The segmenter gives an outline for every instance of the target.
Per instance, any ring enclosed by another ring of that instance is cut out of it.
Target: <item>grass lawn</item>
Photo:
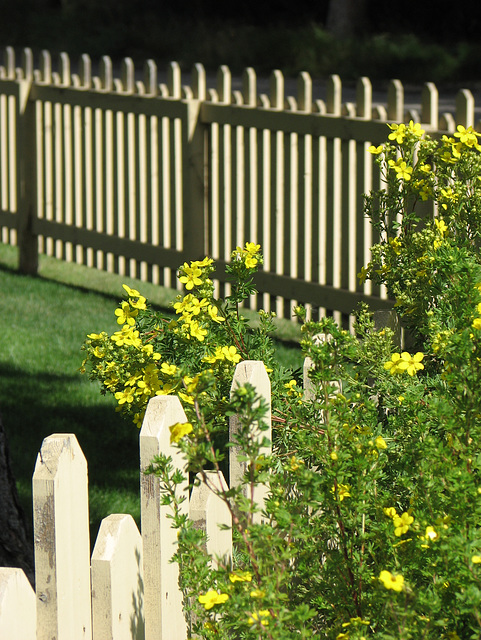
[[[115,413],[115,399],[99,394],[99,387],[78,372],[82,359],[81,345],[89,332],[116,330],[114,311],[123,293],[121,285],[125,278],[48,258],[42,256],[38,278],[16,273],[17,253],[15,248],[0,244],[0,316],[2,323],[0,338],[0,407],[9,443],[13,469],[22,503],[30,526],[32,521],[31,480],[37,454],[44,438],[53,433],[74,433],[87,459],[89,470],[89,482],[91,541],[93,545],[101,519],[112,513],[130,513],[139,523],[139,474],[138,429]],[[301,353],[295,345],[297,333],[295,325],[285,322],[280,324],[280,334],[288,343],[278,343],[278,357],[283,364],[296,368],[302,365]],[[128,279],[129,285],[140,290],[154,305],[165,308],[175,296],[174,291]]]

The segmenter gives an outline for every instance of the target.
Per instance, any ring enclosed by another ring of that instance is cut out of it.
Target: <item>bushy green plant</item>
[[[254,327],[241,312],[242,303],[254,292],[253,276],[262,261],[259,245],[247,242],[244,248],[237,247],[226,269],[231,285],[231,294],[223,300],[214,298],[214,286],[210,277],[215,267],[211,258],[185,263],[179,268],[178,277],[186,290],[185,295],[179,295],[172,306],[176,315],[175,319],[159,311],[155,311],[140,292],[124,284],[126,299],[121,302],[115,312],[119,329],[111,335],[104,332],[89,334],[82,348],[87,353],[80,370],[101,383],[101,393],[112,393],[118,402],[117,410],[130,417],[140,429],[149,399],[157,395],[175,394],[179,396],[188,415],[195,417],[194,398],[221,424],[225,425],[225,409],[235,365],[241,360],[262,360],[273,376],[274,387],[282,388],[289,373],[276,365],[274,371],[273,315],[260,310]]]
[[[314,638],[359,640],[375,636],[381,639],[470,640],[481,636],[481,395],[481,260],[479,256],[481,149],[476,132],[459,126],[454,136],[433,141],[413,122],[391,126],[388,143],[370,150],[377,156],[386,185],[366,199],[366,211],[379,231],[380,241],[372,250],[372,260],[360,274],[386,286],[413,346],[401,348],[390,328],[378,328],[368,307],[359,307],[353,333],[340,328],[330,317],[310,323],[301,307],[294,310],[303,323],[301,347],[311,363],[305,389],[285,378],[273,388],[275,421],[272,456],[262,455],[264,406],[251,386],[239,387],[223,404],[224,415],[238,415],[240,424],[234,442],[245,459],[247,495],[261,482],[270,489],[264,506],[253,505],[240,485],[223,490],[210,485],[233,514],[234,558],[213,563],[205,550],[205,535],[182,514],[177,488],[182,481],[167,455],[154,460],[150,471],[159,476],[166,505],[170,503],[178,536],[177,560],[190,632],[200,638]],[[172,427],[172,444],[182,450],[188,469],[206,467],[220,473],[223,452],[215,449],[218,420],[202,401],[219,383],[209,374],[190,392],[195,411],[187,424]]]

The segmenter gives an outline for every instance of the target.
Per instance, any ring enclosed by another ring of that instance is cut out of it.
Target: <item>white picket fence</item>
[[[187,629],[182,610],[182,594],[178,586],[178,566],[170,561],[175,550],[176,530],[171,527],[170,507],[161,505],[158,477],[142,473],[157,454],[171,455],[175,466],[184,473],[187,487],[188,476],[183,469],[185,462],[178,450],[170,444],[170,425],[187,420],[178,397],[158,396],[150,400],[140,434],[141,534],[130,515],[111,514],[102,521],[93,551],[90,557],[87,463],[74,434],[54,434],[44,440],[37,458],[33,479],[35,571],[36,589],[35,594],[22,569],[0,568],[0,640],[186,640]],[[191,495],[183,488],[186,499],[182,507],[208,534],[208,552],[229,559],[232,555],[232,531],[219,529],[219,524],[231,526],[230,514],[223,501],[202,485],[193,488]],[[250,382],[270,407],[270,383],[263,362],[245,361],[238,364],[231,388]],[[235,451],[230,449],[230,484],[238,482],[243,472]],[[230,421],[230,438],[235,432],[237,421],[235,415]],[[255,499],[262,506],[264,488],[260,487]],[[213,481],[225,483],[224,477],[215,477]],[[270,441],[271,432],[262,432]],[[265,419],[270,423],[270,410]]]
[[[243,90],[233,90],[230,69],[220,66],[215,89],[208,88],[203,65],[195,64],[187,85],[177,62],[170,63],[165,83],[159,83],[157,68],[152,60],[147,61],[141,81],[130,58],[124,60],[117,78],[110,58],[103,56],[96,71],[88,55],[83,55],[73,72],[68,54],[62,53],[55,71],[49,51],[43,51],[36,62],[29,48],[18,61],[13,49],[7,46],[0,69],[0,241],[19,246],[21,269],[35,274],[39,253],[167,286],[176,286],[174,271],[184,261],[210,256],[222,267],[236,246],[249,241],[261,244],[265,260],[255,284],[261,293],[255,304],[289,318],[294,303],[303,302],[348,315],[360,300],[368,298],[372,307],[386,308],[385,290],[368,281],[360,284],[355,274],[370,260],[370,248],[377,239],[368,220],[363,217],[363,194],[380,187],[379,170],[367,148],[385,142],[388,122],[413,119],[434,135],[453,132],[456,124],[475,125],[474,97],[467,89],[458,93],[455,115],[439,113],[439,96],[436,87],[428,81],[422,91],[420,111],[405,109],[403,84],[398,80],[390,81],[384,105],[373,105],[371,80],[359,78],[355,102],[343,102],[341,78],[332,76],[326,80],[326,100],[313,100],[311,77],[306,73],[299,74],[297,96],[286,96],[284,75],[277,69],[271,73],[269,94],[258,93],[256,72],[250,67],[243,72]],[[226,279],[221,268],[215,278]]]

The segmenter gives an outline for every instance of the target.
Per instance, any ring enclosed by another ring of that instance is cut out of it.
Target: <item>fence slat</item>
[[[0,639],[5,640],[36,640],[36,607],[35,594],[23,570],[16,568],[8,568],[0,567]]]
[[[222,472],[204,471],[207,482],[201,481],[193,487],[190,500],[189,517],[194,523],[195,527],[203,529],[206,533],[207,537],[206,549],[208,554],[212,556],[214,563],[214,568],[219,565],[230,566],[232,557],[232,516],[226,504],[214,491],[226,491],[228,487]],[[228,529],[219,528],[219,525],[225,525]],[[200,473],[198,477],[201,480]]]
[[[244,361],[237,364],[231,388],[231,394],[236,389],[248,383],[254,387],[257,393],[267,404],[268,409],[264,419],[269,428],[258,435],[260,439],[266,438],[270,441],[272,440],[271,419],[271,390],[269,378],[263,362],[259,361]],[[241,483],[246,471],[246,463],[238,460],[240,451],[238,446],[230,446],[229,451],[229,483],[231,487],[237,486]],[[267,491],[267,487],[258,484],[254,489],[253,501],[262,510]],[[231,416],[229,423],[229,442],[235,442],[235,435],[239,428],[239,416]],[[261,448],[260,455],[271,455],[271,446]],[[261,520],[261,512],[256,512],[253,519],[258,522]],[[244,486],[245,495],[250,497],[247,486]]]
[[[144,640],[142,542],[141,536],[132,516],[124,514],[113,514],[102,520],[92,556],[91,567],[92,591],[92,632],[93,640]]]
[[[91,629],[90,555],[88,498],[87,463],[74,434],[54,434],[43,441],[37,460],[33,477],[35,562],[37,600],[38,640],[91,640]]]
[[[145,635],[146,640],[182,640],[186,633],[186,626],[182,609],[182,594],[178,587],[178,565],[169,561],[175,551],[176,530],[171,527],[171,508],[160,504],[160,480],[154,476],[141,473],[141,524],[143,548]],[[161,453],[172,457],[175,468],[183,470],[184,461],[179,451],[170,445],[170,426],[188,421],[177,397],[157,396],[149,401],[140,435],[140,452],[141,472],[148,468],[154,457]],[[184,490],[183,495],[187,498],[180,507],[188,514],[188,493]],[[188,482],[188,474],[186,474],[186,486]]]

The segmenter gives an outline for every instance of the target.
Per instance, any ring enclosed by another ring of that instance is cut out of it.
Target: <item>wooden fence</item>
[[[32,273],[37,271],[38,251],[63,259],[174,287],[176,267],[184,261],[210,255],[222,266],[236,246],[248,241],[261,243],[266,262],[256,281],[261,294],[256,304],[288,318],[295,302],[311,303],[324,314],[327,309],[348,315],[359,300],[367,298],[373,308],[386,308],[385,291],[369,283],[359,284],[356,275],[369,259],[369,248],[376,239],[363,213],[363,194],[380,186],[379,171],[367,149],[386,140],[387,122],[414,119],[431,133],[454,131],[455,124],[474,125],[474,100],[470,91],[462,90],[456,99],[456,115],[439,115],[437,88],[430,82],[423,87],[420,112],[405,111],[403,85],[395,79],[388,85],[386,105],[373,106],[371,81],[359,78],[355,103],[342,103],[342,83],[337,75],[327,80],[325,101],[312,99],[312,80],[306,72],[299,75],[297,97],[285,96],[284,77],[278,70],[271,73],[269,94],[258,95],[254,70],[248,67],[243,74],[243,91],[233,90],[229,68],[219,68],[216,89],[208,89],[203,65],[194,65],[188,86],[182,86],[181,70],[175,62],[169,66],[167,82],[159,84],[155,62],[146,62],[142,81],[137,80],[132,59],[123,60],[119,77],[114,77],[111,59],[103,57],[94,76],[90,57],[83,55],[74,74],[67,54],[60,55],[57,71],[53,71],[50,53],[43,51],[36,66],[31,51],[25,49],[18,67],[13,49],[6,47],[4,64],[0,68],[0,241],[20,246],[20,269]],[[216,278],[223,280],[222,268]]]
[[[178,586],[178,567],[169,561],[175,550],[176,530],[171,527],[170,507],[161,505],[158,477],[142,473],[159,453],[172,456],[174,466],[184,474],[186,487],[188,479],[181,453],[170,444],[170,426],[187,420],[178,397],[158,396],[150,400],[140,434],[140,450],[141,536],[131,515],[111,515],[103,520],[90,559],[87,463],[74,434],[54,434],[44,440],[37,458],[33,479],[34,538],[35,556],[35,594],[22,569],[0,568],[0,639],[8,640],[186,640],[187,630],[182,609],[182,594]],[[219,525],[231,526],[230,513],[221,499],[202,484],[193,488],[190,498],[184,487],[186,513],[208,534],[207,552],[223,557],[232,557],[232,530],[219,529]],[[237,365],[232,387],[250,382],[270,406],[270,384],[263,362],[244,361]],[[235,449],[230,448],[230,484],[238,482],[242,474],[242,464],[237,461]],[[235,415],[230,421],[230,438],[235,432],[237,423]],[[257,504],[262,504],[264,490],[260,487],[255,498]],[[220,475],[211,481],[226,483]],[[271,430],[262,433],[270,440]],[[265,418],[270,422],[270,412]]]

